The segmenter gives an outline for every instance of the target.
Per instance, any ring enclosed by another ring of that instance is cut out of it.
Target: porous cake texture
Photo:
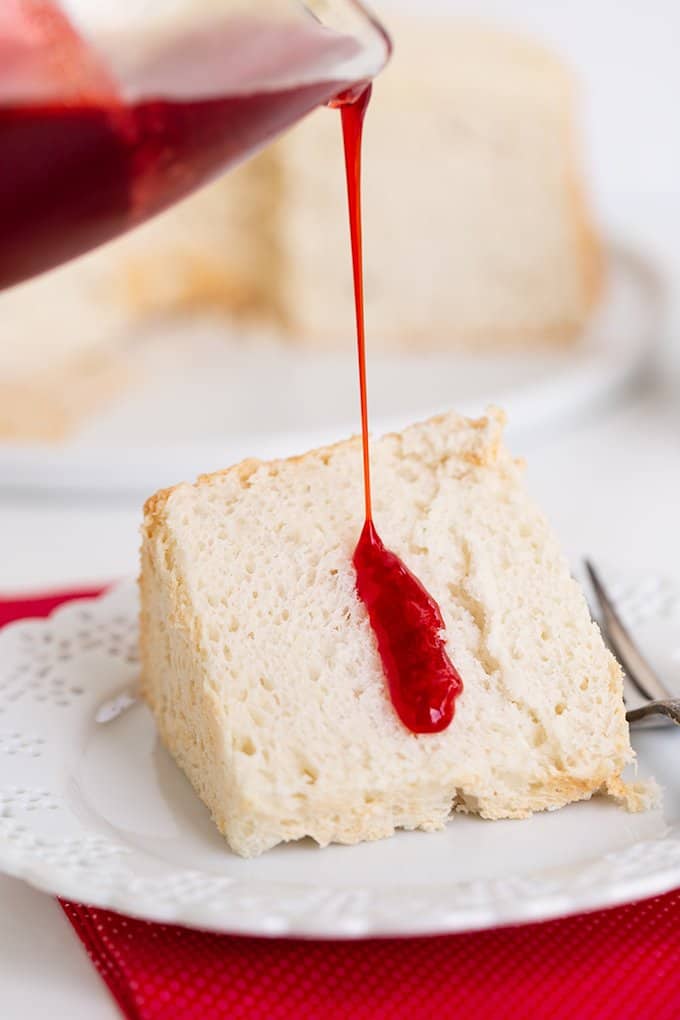
[[[451,726],[439,735],[413,735],[399,720],[390,701],[373,632],[356,592],[352,555],[362,524],[361,448],[357,438],[289,460],[264,463],[254,460],[158,493],[147,502],[144,515],[141,581],[142,688],[163,740],[207,805],[233,850],[245,856],[256,855],[282,841],[311,836],[321,845],[382,838],[398,828],[440,830],[455,810],[477,813],[488,819],[520,818],[604,791],[641,807],[642,792],[623,785],[620,772],[633,757],[624,713],[620,670],[605,645],[547,521],[525,493],[522,468],[503,447],[500,412],[475,421],[448,414],[377,440],[372,446],[375,519],[384,542],[404,560],[438,602],[445,620],[447,648],[465,683]]]

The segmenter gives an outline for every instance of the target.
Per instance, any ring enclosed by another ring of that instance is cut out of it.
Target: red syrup
[[[438,604],[401,560],[384,546],[375,528],[372,514],[365,349],[361,200],[361,146],[364,117],[372,91],[370,85],[358,93],[354,92],[340,97],[346,169],[355,300],[361,409],[365,521],[353,558],[357,591],[367,610],[376,639],[392,702],[399,717],[406,727],[416,733],[434,733],[446,729],[453,719],[456,699],[463,689],[461,677],[447,654],[444,639],[444,622]]]

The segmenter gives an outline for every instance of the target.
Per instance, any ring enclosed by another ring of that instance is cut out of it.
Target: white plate
[[[331,442],[358,431],[359,414],[354,340],[348,332],[347,352],[323,355],[271,340],[226,336],[226,325],[197,321],[163,326],[132,340],[131,370],[141,380],[109,408],[87,422],[75,437],[62,446],[0,444],[0,483],[9,486],[57,489],[150,491],[251,456],[271,457],[298,453],[310,443]],[[643,259],[621,247],[610,248],[608,286],[601,305],[578,344],[560,350],[501,354],[372,355],[369,342],[369,397],[373,432],[377,434],[452,407],[476,415],[492,402],[507,408],[514,433],[563,420],[620,391],[639,371],[651,352],[662,304],[659,280]]]
[[[133,584],[125,584],[104,598],[69,604],[47,621],[24,621],[0,632],[0,867],[47,892],[138,916],[228,932],[329,937],[452,932],[512,922],[531,921],[614,904],[664,891],[680,884],[680,732],[670,729],[643,733],[635,738],[642,777],[654,773],[664,789],[663,808],[634,816],[600,798],[520,822],[489,822],[457,815],[443,833],[400,833],[388,840],[357,846],[320,849],[309,841],[277,848],[253,861],[232,855],[182,774],[159,745],[148,710],[136,703],[116,716],[116,695],[126,696],[136,676],[137,598]],[[643,579],[620,590],[622,609],[669,681],[680,672],[678,628],[680,597],[658,579]]]

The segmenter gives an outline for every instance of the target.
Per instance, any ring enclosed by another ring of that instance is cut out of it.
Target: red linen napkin
[[[36,618],[48,616],[52,611],[62,603],[73,599],[93,597],[99,594],[105,589],[100,586],[95,588],[86,588],[64,592],[51,592],[29,597],[25,596],[13,598],[0,598],[0,627],[19,619],[32,617]]]
[[[63,909],[126,1018],[130,1020],[369,1020],[436,1018],[463,1020],[544,1020],[676,1020],[680,1015],[680,890],[636,904],[545,923],[452,936],[359,942],[320,942],[223,936],[136,920],[95,908],[62,902]],[[25,616],[45,615],[62,600],[92,593],[80,592],[0,604],[0,624]]]

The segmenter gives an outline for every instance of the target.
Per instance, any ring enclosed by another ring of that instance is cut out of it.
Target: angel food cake
[[[264,463],[254,460],[158,493],[146,503],[143,530],[141,592],[142,685],[164,742],[188,776],[234,851],[251,857],[282,842],[310,836],[321,845],[379,839],[400,828],[439,830],[456,811],[474,812],[487,819],[522,818],[603,792],[642,807],[643,792],[623,784],[620,773],[633,757],[624,713],[620,669],[606,648],[546,520],[525,494],[522,468],[502,445],[502,415],[495,413],[476,421],[448,414],[377,440],[372,448],[376,520],[386,544],[406,563],[440,605],[447,651],[464,681],[452,722],[441,733],[411,733],[394,709],[367,609],[358,596],[352,554],[361,526],[361,447],[357,438],[292,459]]]

